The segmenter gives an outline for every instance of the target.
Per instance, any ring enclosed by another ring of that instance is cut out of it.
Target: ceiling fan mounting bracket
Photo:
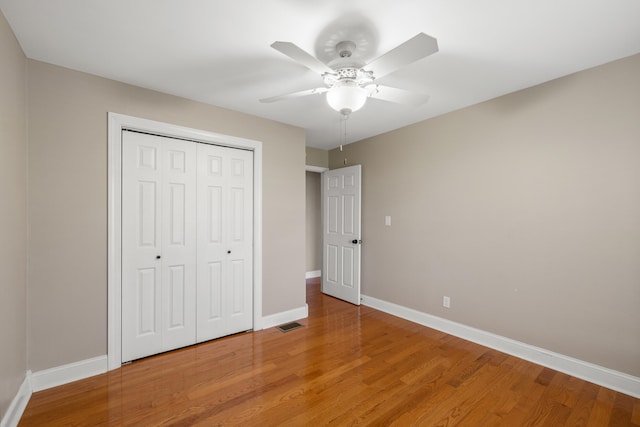
[[[336,51],[339,57],[342,58],[350,58],[355,50],[356,49],[356,45],[354,42],[350,41],[343,41],[336,44]]]

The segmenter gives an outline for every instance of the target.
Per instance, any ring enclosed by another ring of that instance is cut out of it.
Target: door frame
[[[121,317],[122,313],[121,300],[122,269],[121,260],[122,251],[121,244],[122,220],[121,214],[122,154],[122,130],[126,129],[181,139],[254,151],[254,194],[253,225],[254,229],[253,260],[253,330],[261,330],[263,325],[262,312],[262,142],[258,141],[210,132],[116,113],[108,112],[108,258],[107,273],[108,291],[107,348],[108,370],[119,368],[122,364],[121,344]]]

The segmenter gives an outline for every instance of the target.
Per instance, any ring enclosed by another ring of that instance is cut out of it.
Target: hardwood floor
[[[141,360],[105,374],[36,393],[32,397],[19,426],[301,426],[343,425],[410,426],[640,426],[640,400],[392,316],[364,306],[358,307],[320,294],[317,279],[307,283],[309,318],[301,321],[306,326],[284,333],[274,329],[237,335]]]

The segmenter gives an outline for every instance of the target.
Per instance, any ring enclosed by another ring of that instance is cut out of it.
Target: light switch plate
[[[391,216],[385,216],[385,226],[391,226]]]

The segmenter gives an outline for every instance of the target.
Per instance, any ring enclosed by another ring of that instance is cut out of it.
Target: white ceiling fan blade
[[[419,106],[427,102],[430,96],[428,95],[382,85],[374,85],[378,91],[374,90],[371,96],[373,98],[400,104],[415,106]]]
[[[368,64],[364,68],[373,72],[376,79],[380,78],[414,62],[439,51],[436,39],[424,33],[420,33],[379,57]]]
[[[311,95],[325,93],[329,89],[325,87],[320,87],[316,88],[304,90],[286,94],[265,98],[259,100],[260,102],[265,103],[269,103],[306,96]]]
[[[272,47],[295,61],[316,72],[319,74],[330,73],[335,72],[331,68],[294,44],[289,42],[277,41],[270,45]]]

